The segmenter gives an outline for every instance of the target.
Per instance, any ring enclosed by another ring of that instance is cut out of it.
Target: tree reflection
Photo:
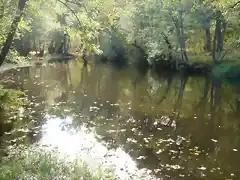
[[[108,148],[122,147],[138,164],[140,168],[148,168],[155,174],[166,179],[178,179],[182,177],[189,180],[207,177],[207,179],[224,179],[231,178],[229,174],[234,173],[236,177],[240,175],[238,167],[239,153],[232,150],[240,148],[239,129],[238,121],[240,108],[239,93],[237,87],[209,77],[201,78],[172,75],[162,76],[156,79],[150,74],[145,74],[138,73],[132,69],[123,69],[119,70],[105,65],[91,65],[85,66],[76,61],[66,64],[58,64],[42,67],[23,68],[19,71],[5,72],[4,76],[13,78],[4,84],[8,87],[25,90],[29,100],[38,105],[32,107],[31,117],[36,120],[35,126],[43,125],[45,113],[64,118],[68,116],[74,116],[73,128],[84,125],[95,132],[100,140],[105,143]],[[34,138],[32,133],[30,139]]]

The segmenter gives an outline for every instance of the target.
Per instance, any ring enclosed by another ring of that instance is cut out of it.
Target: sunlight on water
[[[240,147],[239,126],[240,104],[238,100],[240,85],[205,77],[193,77],[179,76],[171,73],[158,75],[150,73],[144,75],[140,74],[130,67],[125,69],[118,69],[105,65],[91,65],[88,69],[80,67],[76,61],[69,63],[61,63],[43,67],[36,66],[7,71],[2,74],[4,88],[24,90],[27,99],[31,102],[27,109],[17,111],[22,116],[18,118],[15,113],[11,114],[11,121],[7,118],[0,120],[0,131],[3,135],[0,140],[4,140],[4,148],[13,144],[24,144],[29,145],[40,141],[52,150],[56,147],[65,155],[73,159],[77,156],[85,161],[94,169],[101,166],[115,170],[120,179],[157,179],[149,174],[165,179],[184,179],[188,180],[201,179],[239,179],[240,175],[239,163],[240,159]]]
[[[137,165],[128,154],[124,152],[120,147],[115,150],[108,150],[106,146],[102,143],[97,140],[95,134],[92,132],[86,132],[87,129],[83,126],[78,129],[68,127],[72,122],[72,117],[67,117],[66,119],[62,119],[55,117],[49,117],[46,123],[43,127],[43,136],[39,143],[46,146],[56,148],[63,154],[69,156],[69,158],[81,157],[90,167],[95,168],[99,166],[108,168],[109,167],[114,169],[118,178],[123,180],[132,179],[158,179],[148,174],[146,169],[138,170]]]

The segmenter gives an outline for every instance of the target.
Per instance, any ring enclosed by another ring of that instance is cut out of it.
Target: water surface
[[[206,77],[185,77],[169,74],[155,75],[151,73],[142,74],[131,68],[119,69],[106,65],[91,65],[86,68],[78,61],[71,61],[67,63],[59,63],[40,66],[26,67],[4,71],[1,75],[1,80],[5,87],[24,91],[31,102],[30,117],[11,122],[7,119],[0,119],[1,149],[13,144],[28,144],[37,143],[56,146],[62,151],[72,155],[77,154],[84,158],[91,166],[101,165],[115,168],[120,179],[187,179],[191,180],[198,179],[240,179],[239,169],[240,155],[240,123],[239,119],[240,111],[238,97],[240,87],[236,84],[231,84],[227,82]]]

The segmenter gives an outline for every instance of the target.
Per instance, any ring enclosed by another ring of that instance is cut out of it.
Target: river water
[[[114,168],[119,179],[125,180],[130,179],[185,179],[189,180],[200,179],[240,179],[240,173],[240,105],[239,100],[240,87],[237,83],[233,84],[229,82],[203,77],[183,77],[179,75],[168,74],[156,75],[152,73],[142,74],[131,68],[118,69],[109,65],[91,65],[84,67],[80,61],[70,61],[66,63],[57,63],[12,69],[2,72],[1,79],[5,87],[24,91],[28,98],[32,102],[30,119],[21,118],[18,122],[13,121],[9,124],[7,119],[0,119],[1,148],[14,144],[29,144],[36,143],[56,147],[71,156],[77,154],[86,160],[91,166],[100,165]]]

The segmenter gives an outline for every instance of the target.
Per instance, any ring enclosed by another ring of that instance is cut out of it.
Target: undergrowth
[[[98,170],[93,170],[88,167],[82,160],[78,159],[72,160],[68,160],[67,158],[59,156],[59,155],[55,150],[54,152],[37,147],[30,147],[32,148],[18,149],[14,151],[6,157],[2,158],[1,162],[0,171],[0,179],[8,180],[12,180],[16,179],[21,180],[25,179],[38,180],[55,180],[53,179],[62,180],[112,180],[114,179],[113,174],[110,170],[103,170],[99,168]]]

